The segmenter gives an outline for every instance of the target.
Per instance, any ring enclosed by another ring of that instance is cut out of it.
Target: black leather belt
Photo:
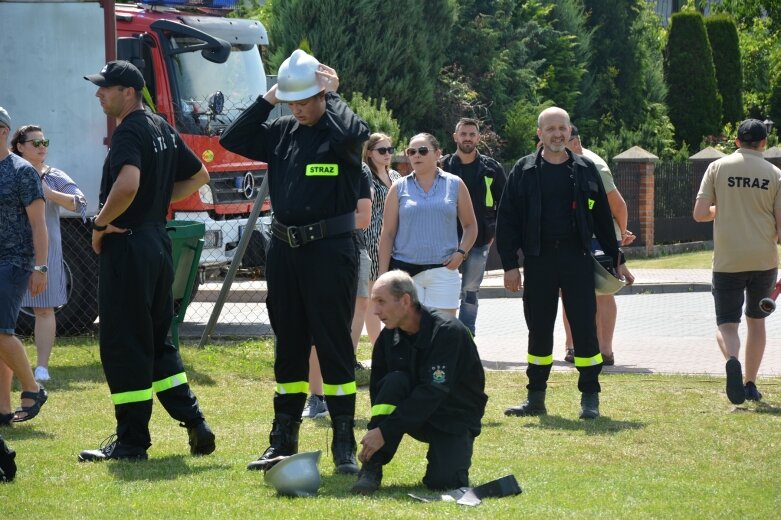
[[[349,213],[327,219],[311,224],[296,226],[287,226],[274,219],[271,225],[271,231],[273,236],[286,243],[292,248],[296,248],[311,242],[322,239],[350,233],[355,229],[355,217],[354,213]]]

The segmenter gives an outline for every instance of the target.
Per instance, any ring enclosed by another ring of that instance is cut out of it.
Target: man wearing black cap
[[[115,410],[117,432],[98,449],[81,451],[79,461],[114,459],[146,459],[150,440],[148,425],[152,409],[153,391],[168,413],[188,430],[190,450],[193,455],[207,455],[215,449],[214,435],[205,421],[195,396],[190,390],[179,353],[167,338],[173,314],[172,284],[174,276],[170,242],[165,225],[169,202],[188,196],[209,180],[208,172],[174,129],[160,117],[144,110],[141,93],[145,83],[141,72],[128,61],[111,61],[97,74],[84,77],[99,87],[96,94],[105,113],[116,119],[118,125],[111,138],[110,150],[104,163],[99,200],[101,209],[92,221],[92,247],[100,256],[99,285],[100,354]]]
[[[781,171],[763,158],[762,154],[767,144],[767,132],[763,123],[755,119],[748,119],[740,125],[736,142],[738,149],[732,154],[711,163],[704,175],[693,212],[694,219],[699,222],[714,221],[713,289],[717,327],[717,342],[726,360],[726,393],[732,404],[740,404],[747,400],[759,401],[762,397],[755,384],[766,343],[765,314],[759,307],[760,300],[768,296],[776,280],[779,259],[776,245],[781,224]],[[741,365],[738,359],[741,343],[738,330],[745,298],[746,302],[745,312],[747,323],[745,385]]]

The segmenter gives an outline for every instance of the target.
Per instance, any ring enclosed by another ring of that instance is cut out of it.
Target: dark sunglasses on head
[[[35,148],[39,148],[41,146],[48,147],[50,142],[49,139],[30,139],[32,140],[27,140],[22,143],[32,143],[32,144]]]
[[[391,147],[377,147],[372,150],[377,152],[381,155],[389,154],[393,154],[395,148]]]
[[[418,148],[409,148],[405,151],[407,156],[412,156],[416,154],[416,153],[422,156],[426,156],[429,153],[430,149],[426,146],[422,146]]]

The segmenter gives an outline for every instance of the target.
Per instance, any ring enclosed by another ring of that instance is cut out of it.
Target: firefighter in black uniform
[[[571,130],[570,120],[566,111],[553,106],[539,115],[537,134],[544,145],[538,152],[522,158],[512,167],[499,207],[497,221],[497,248],[505,271],[504,280],[506,290],[516,292],[523,286],[524,313],[529,332],[528,349],[528,399],[520,405],[506,410],[505,415],[525,416],[546,414],[545,393],[552,364],[553,334],[560,292],[573,333],[576,367],[579,372],[578,388],[582,394],[580,418],[596,418],[599,414],[599,375],[602,365],[595,325],[596,300],[590,244],[593,232],[617,267],[620,253],[616,244],[611,215],[604,187],[597,170],[592,162],[566,149]],[[517,251],[522,249],[525,284],[521,283]]]
[[[308,361],[312,341],[316,345],[324,383],[323,388],[334,431],[332,448],[337,473],[357,473],[356,445],[353,431],[356,389],[353,352],[350,330],[357,285],[358,251],[353,234],[361,173],[361,148],[369,133],[366,123],[353,113],[336,93],[339,81],[336,72],[298,49],[280,66],[277,84],[254,103],[226,129],[220,140],[225,148],[249,158],[267,162],[271,200],[274,210],[271,242],[267,258],[268,309],[271,323],[277,338],[275,365],[276,391],[274,397],[275,416],[270,435],[270,445],[259,459],[250,463],[247,469],[268,469],[278,457],[297,453],[301,416],[308,393]],[[266,122],[275,103],[288,102],[293,115]]]
[[[173,315],[172,285],[174,277],[170,240],[166,230],[166,216],[170,201],[184,199],[209,180],[208,172],[171,126],[160,117],[145,111],[141,99],[144,80],[139,70],[127,61],[108,62],[100,73],[84,77],[99,87],[96,94],[105,113],[118,121],[104,165],[100,193],[101,210],[93,219],[92,248],[100,255],[99,282],[100,354],[115,410],[117,424],[116,435],[109,438],[100,449],[82,451],[78,460],[146,459],[150,440],[148,425],[152,410],[152,396],[155,392],[167,412],[187,428],[191,454],[207,455],[215,450],[215,436],[205,421],[197,400],[189,387],[179,352],[167,339]]]
[[[382,478],[382,466],[390,462],[396,452],[404,433],[429,444],[427,456],[428,466],[422,483],[432,489],[448,489],[468,486],[468,471],[471,465],[474,438],[479,435],[487,398],[484,392],[485,376],[476,346],[468,329],[452,315],[420,305],[411,277],[405,272],[394,270],[380,276],[375,283],[372,293],[373,311],[385,325],[374,346],[370,384],[371,416],[367,433],[361,441],[362,449],[359,458],[363,464],[353,491],[358,494],[370,494],[378,489]]]

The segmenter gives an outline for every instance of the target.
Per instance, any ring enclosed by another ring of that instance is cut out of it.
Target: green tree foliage
[[[372,133],[377,132],[383,133],[391,137],[393,143],[399,143],[401,131],[399,124],[393,117],[393,113],[387,106],[386,102],[383,98],[378,102],[370,97],[365,97],[361,92],[355,92],[348,104],[355,113],[367,122]]]
[[[718,134],[721,124],[721,101],[717,91],[715,69],[702,14],[689,12],[674,13],[671,20],[664,61],[666,81],[669,89],[667,100],[671,120],[675,128],[675,137],[678,142],[685,142],[692,146],[700,143],[704,136]]]
[[[432,131],[425,125],[434,109],[437,78],[445,58],[445,50],[449,44],[456,10],[454,0],[430,0],[423,2],[412,0],[398,0],[394,2],[382,2],[375,0],[287,0],[273,2],[269,23],[271,36],[271,63],[278,66],[304,40],[308,41],[314,55],[322,62],[334,66],[340,77],[340,92],[359,92],[376,99],[384,99],[397,116],[405,132]]]
[[[644,0],[583,0],[588,15],[587,22],[589,27],[595,29],[592,38],[592,70],[595,75],[594,83],[598,93],[598,101],[594,106],[597,114],[583,114],[592,119],[601,119],[600,131],[615,131],[624,126],[635,128],[644,120],[645,74],[645,63],[639,59],[640,34],[633,30],[642,12]]]
[[[744,115],[742,90],[743,86],[743,73],[742,69],[738,34],[736,24],[731,16],[723,14],[710,16],[705,19],[705,24],[712,52],[716,74],[718,90],[721,96],[723,112],[722,123],[734,123],[742,120]]]

